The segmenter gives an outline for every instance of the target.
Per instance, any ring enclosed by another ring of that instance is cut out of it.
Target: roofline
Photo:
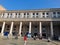
[[[3,10],[3,12],[35,12],[33,11],[37,12],[38,10],[38,12],[42,11],[40,12],[45,11],[60,11],[60,8],[45,8],[43,9],[35,9],[23,10]],[[1,11],[1,10],[0,9],[0,11]]]

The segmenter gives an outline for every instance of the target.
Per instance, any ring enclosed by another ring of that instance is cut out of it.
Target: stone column
[[[50,22],[51,28],[51,39],[53,36],[53,22]]]
[[[29,32],[31,35],[31,22],[29,22]]]
[[[3,22],[1,33],[3,37],[4,34],[5,22]]]
[[[21,38],[21,34],[22,26],[22,22],[20,22],[19,33],[19,34]]]
[[[42,25],[40,21],[39,23],[39,29],[40,37],[42,37]]]
[[[9,35],[12,36],[12,34],[13,26],[14,22],[11,22],[11,25]]]

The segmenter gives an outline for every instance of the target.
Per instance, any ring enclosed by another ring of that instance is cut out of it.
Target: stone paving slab
[[[28,45],[58,45],[56,44],[60,45],[60,42],[57,41],[47,42],[47,40],[38,40],[28,39],[27,44]],[[0,45],[24,45],[24,43],[23,38],[19,38],[21,39],[0,39]]]

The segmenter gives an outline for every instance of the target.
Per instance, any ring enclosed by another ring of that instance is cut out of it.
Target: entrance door
[[[34,36],[38,36],[39,30],[38,26],[37,25],[33,25],[35,26],[32,26],[31,34],[32,38]]]
[[[2,27],[0,25],[0,34],[1,32]]]
[[[46,30],[45,25],[42,29],[42,37],[45,38],[46,38]]]

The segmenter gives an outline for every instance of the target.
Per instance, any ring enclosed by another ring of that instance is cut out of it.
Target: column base
[[[18,34],[18,38],[22,37],[21,34]]]
[[[8,38],[12,38],[13,37],[12,34],[8,34]]]
[[[43,38],[41,32],[40,35],[40,39],[42,39]]]
[[[0,38],[4,38],[4,34],[3,36],[0,32]]]

